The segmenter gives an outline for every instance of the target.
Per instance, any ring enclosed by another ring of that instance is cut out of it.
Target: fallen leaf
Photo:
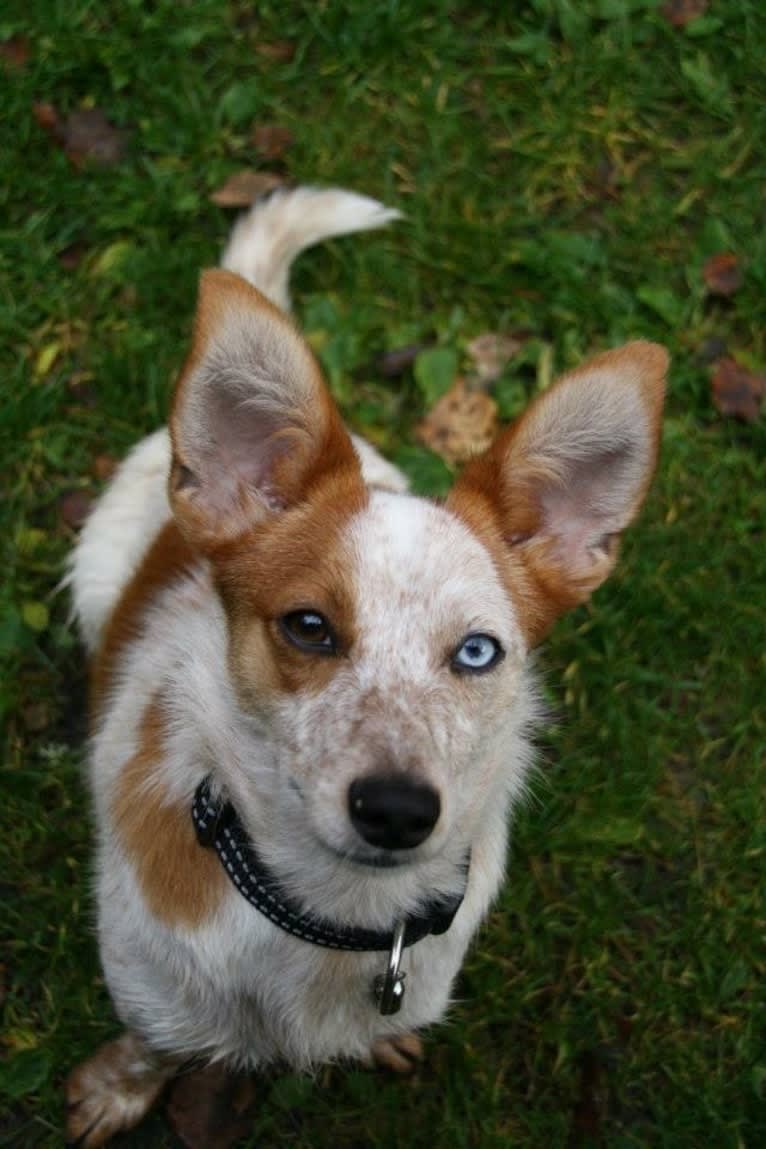
[[[56,138],[74,167],[79,167],[88,162],[104,167],[114,166],[124,158],[127,142],[127,133],[113,125],[99,108],[84,108],[72,112],[55,131]]]
[[[38,125],[44,130],[50,134],[54,133],[58,130],[60,121],[59,115],[54,105],[49,102],[37,102],[32,105],[32,115]]]
[[[713,402],[718,411],[723,415],[738,418],[750,423],[757,421],[759,417],[763,398],[766,394],[766,374],[753,373],[739,364],[732,357],[724,357],[716,363],[711,382]]]
[[[133,243],[128,240],[117,240],[101,251],[98,255],[90,268],[90,274],[94,276],[108,276],[113,272],[117,270],[134,249]]]
[[[85,370],[73,372],[66,382],[67,391],[84,407],[92,408],[98,405],[98,397],[93,386],[93,373]]]
[[[106,453],[102,453],[95,456],[92,467],[93,473],[98,480],[104,482],[108,480],[114,473],[119,462],[111,455]]]
[[[726,340],[719,336],[711,336],[702,343],[697,353],[697,357],[698,361],[706,365],[712,364],[716,361],[726,356],[728,351]]]
[[[491,332],[486,332],[476,337],[468,343],[466,349],[481,382],[486,385],[493,383],[501,376],[505,367],[522,346],[524,341],[522,337]]]
[[[385,353],[378,358],[375,365],[377,372],[386,378],[395,378],[401,376],[413,363],[421,352],[425,351],[428,345],[421,343],[416,343],[394,349]]]
[[[24,622],[28,627],[36,633],[41,633],[47,629],[49,622],[49,612],[47,607],[44,603],[37,601],[30,601],[22,604],[21,611],[21,615]]]
[[[31,733],[38,733],[46,729],[50,724],[51,718],[49,706],[45,701],[39,701],[28,704],[22,708],[22,718],[26,729]]]
[[[418,439],[450,464],[462,463],[484,450],[490,445],[497,430],[498,423],[496,402],[482,390],[469,390],[463,377],[458,377],[451,388],[437,403],[416,429]]]
[[[45,541],[48,537],[45,531],[34,527],[23,527],[17,533],[15,539],[15,545],[17,553],[22,556],[28,556],[34,554]]]
[[[282,159],[285,153],[293,145],[293,136],[290,130],[283,126],[275,124],[260,124],[252,128],[251,139],[254,146],[261,155],[270,160],[277,160]]]
[[[458,360],[456,352],[450,347],[435,347],[425,349],[416,356],[414,367],[415,380],[429,408],[450,390],[455,380]]]
[[[258,42],[255,47],[256,54],[268,59],[281,62],[289,62],[294,58],[296,47],[293,42],[286,40],[278,40],[269,42]]]
[[[0,44],[0,63],[6,71],[19,71],[24,69],[29,59],[31,51],[28,39],[22,36],[13,36]]]
[[[704,264],[702,273],[705,284],[711,294],[726,297],[732,296],[742,285],[742,270],[737,256],[730,253],[719,253],[708,259]]]
[[[93,505],[94,499],[90,493],[83,489],[79,489],[65,494],[59,499],[58,506],[60,517],[67,526],[75,530],[80,528],[87,518]]]
[[[256,1091],[252,1076],[232,1073],[219,1064],[180,1075],[172,1084],[166,1105],[168,1119],[174,1131],[186,1149],[228,1149],[251,1130],[255,1111]]]
[[[54,340],[41,348],[38,352],[35,358],[34,373],[37,379],[42,379],[49,374],[56,361],[62,353],[63,345],[61,340]]]
[[[259,198],[285,183],[284,179],[275,173],[243,169],[233,174],[215,191],[209,196],[210,200],[218,206],[240,208],[248,207]]]
[[[709,0],[668,0],[661,9],[663,15],[668,22],[675,27],[683,28],[701,16],[707,11]]]
[[[58,255],[58,261],[60,266],[64,269],[69,271],[74,270],[78,267],[89,250],[89,246],[83,241],[75,241],[62,250]]]

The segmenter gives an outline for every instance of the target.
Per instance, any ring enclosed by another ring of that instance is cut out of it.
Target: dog
[[[219,268],[202,273],[191,347],[173,396],[169,425],[140,443],[123,463],[84,526],[70,565],[75,614],[92,662],[92,736],[89,773],[97,831],[98,934],[103,971],[124,1033],[70,1073],[68,1136],[90,1149],[138,1123],[182,1064],[195,1057],[245,1070],[279,1060],[302,1070],[342,1057],[404,1069],[420,1056],[419,1031],[444,1016],[461,962],[504,877],[509,819],[532,764],[530,733],[540,712],[529,655],[561,614],[586,600],[616,564],[619,536],[641,507],[657,460],[667,360],[664,348],[641,340],[598,355],[545,390],[487,451],[467,464],[443,503],[413,496],[402,473],[346,429],[310,350],[289,318],[288,271],[298,252],[326,237],[384,226],[398,215],[369,198],[336,189],[300,188],[275,192],[237,222]]]

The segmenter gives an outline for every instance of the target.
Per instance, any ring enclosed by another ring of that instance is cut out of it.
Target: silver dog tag
[[[404,982],[406,975],[399,970],[404,947],[405,922],[401,921],[395,926],[392,944],[388,959],[388,965],[385,975],[378,975],[375,979],[373,986],[374,995],[381,1015],[386,1016],[398,1013],[401,1007],[405,991]]]

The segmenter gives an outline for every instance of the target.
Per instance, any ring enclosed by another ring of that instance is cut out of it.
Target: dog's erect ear
[[[659,446],[667,353],[660,345],[638,341],[600,355],[563,378],[536,400],[515,424],[502,433],[485,454],[470,462],[454,487],[447,505],[478,529],[491,530],[503,571],[519,604],[530,645],[541,638],[558,615],[587,598],[608,576],[617,560],[618,536],[638,512],[653,474]]]
[[[204,549],[232,538],[268,516],[304,501],[314,486],[332,475],[345,475],[349,481],[361,481],[357,456],[311,352],[287,316],[242,278],[228,271],[212,270],[201,277],[192,348],[176,388],[169,420],[173,455],[169,489],[172,510],[185,536]]]

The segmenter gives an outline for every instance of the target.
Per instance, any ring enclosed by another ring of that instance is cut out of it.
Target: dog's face
[[[507,751],[519,714],[524,657],[561,612],[586,598],[615,564],[618,535],[640,506],[656,460],[666,355],[653,345],[635,344],[600,357],[553,388],[461,475],[445,505],[365,487],[355,451],[309,352],[287,319],[239,278],[219,271],[204,277],[194,346],[178,388],[171,420],[174,454],[170,500],[183,533],[210,559],[229,624],[229,673],[242,711],[268,739],[274,764],[271,815],[294,835],[307,835],[328,852],[364,865],[402,865],[433,857],[454,841],[467,841],[487,802],[518,783]]]
[[[277,749],[282,814],[305,818],[312,836],[334,853],[365,864],[402,864],[434,855],[451,835],[466,837],[490,789],[488,774],[498,758],[489,753],[512,711],[525,651],[524,640],[512,603],[482,542],[453,513],[411,496],[373,491],[332,530],[327,528],[322,503],[299,510],[301,562],[287,565],[281,543],[267,527],[248,535],[218,570],[230,621],[232,675],[243,709],[262,717]]]

